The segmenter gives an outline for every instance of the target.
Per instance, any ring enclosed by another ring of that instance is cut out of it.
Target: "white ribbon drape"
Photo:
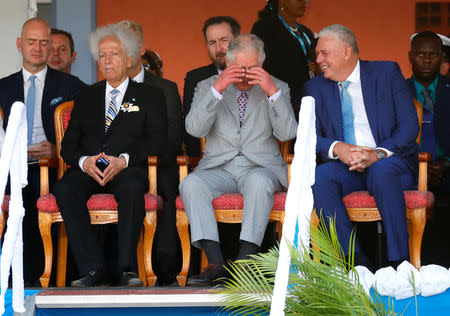
[[[285,212],[285,217],[283,227],[283,236],[280,246],[280,251],[273,294],[270,314],[275,316],[284,315],[285,301],[288,283],[291,258],[288,243],[299,247],[304,244],[308,250],[309,244],[309,225],[311,212],[313,208],[313,196],[311,187],[314,183],[316,158],[315,100],[311,97],[303,97],[299,117],[299,121],[297,133],[297,138],[294,149],[294,159],[291,166],[291,178],[286,199]]]
[[[22,188],[27,185],[27,127],[25,105],[21,102],[15,102],[12,107],[9,118],[4,142],[0,159],[0,200],[3,201],[4,194],[8,176],[10,173],[10,182],[11,192],[9,206],[9,213],[0,261],[0,283],[1,287],[0,304],[0,314],[4,314],[4,296],[8,286],[10,270],[12,266],[13,296],[13,308],[15,312],[25,313],[24,302],[23,259],[22,228],[22,223],[25,212],[23,205],[22,194]]]

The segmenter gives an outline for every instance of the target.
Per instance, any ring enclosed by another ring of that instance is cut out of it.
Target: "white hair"
[[[345,26],[339,24],[336,24],[325,27],[319,33],[319,38],[322,37],[327,36],[331,36],[344,42],[352,49],[354,55],[359,55],[359,49],[357,43],[356,38],[354,34],[350,29]]]
[[[133,61],[139,50],[139,45],[137,37],[128,30],[116,24],[111,24],[98,28],[93,32],[88,33],[87,38],[92,56],[97,62],[99,58],[98,46],[101,40],[109,36],[113,36],[117,38],[121,43],[125,52],[128,57],[133,57]]]
[[[259,59],[259,63],[262,64],[266,57],[264,49],[264,44],[261,39],[259,39],[256,35],[252,34],[241,34],[231,40],[228,46],[228,49],[226,53],[226,57],[230,64],[233,62],[236,52],[250,49],[258,52]]]

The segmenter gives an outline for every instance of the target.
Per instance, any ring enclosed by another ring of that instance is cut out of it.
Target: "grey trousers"
[[[217,225],[212,204],[213,199],[225,193],[239,193],[243,194],[244,205],[240,240],[247,241],[260,246],[263,238],[273,204],[273,196],[274,192],[283,190],[277,176],[271,170],[256,165],[243,156],[237,156],[232,160],[217,168],[204,170],[196,170],[187,176],[179,186],[180,192],[190,224],[192,245],[199,247],[198,241],[204,239],[220,242]]]

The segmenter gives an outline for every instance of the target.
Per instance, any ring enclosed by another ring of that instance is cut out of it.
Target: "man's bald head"
[[[21,36],[17,40],[16,44],[23,57],[23,66],[25,69],[33,74],[37,73],[45,67],[50,53],[51,44],[51,40],[50,36],[51,32],[51,28],[46,21],[40,18],[32,18],[25,22],[22,28]]]

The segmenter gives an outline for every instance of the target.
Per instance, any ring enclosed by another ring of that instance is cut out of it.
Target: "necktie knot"
[[[37,76],[33,75],[31,77],[30,75],[30,80],[33,84],[35,81],[36,77]]]
[[[431,91],[425,88],[425,89],[421,90],[423,91],[421,92],[424,98],[423,107],[427,110],[431,112],[433,112],[434,108],[434,104],[432,99],[431,96]]]
[[[350,81],[342,81],[344,82],[340,82],[339,84],[343,90],[347,90],[348,86],[350,85]]]
[[[111,97],[111,98],[115,100],[118,95],[120,91],[118,89],[114,89],[110,91]]]

